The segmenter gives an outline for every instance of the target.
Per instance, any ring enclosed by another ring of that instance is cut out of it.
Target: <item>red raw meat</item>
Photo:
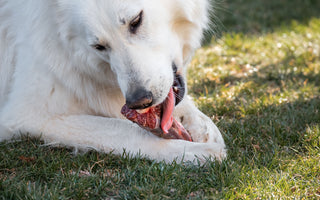
[[[133,109],[129,109],[127,105],[124,105],[121,111],[122,114],[129,120],[136,123],[145,129],[160,137],[167,139],[180,139],[190,141],[192,141],[192,139],[188,132],[184,128],[179,122],[172,117],[172,113],[174,108],[175,101],[174,96],[172,89],[171,89],[169,94],[165,102],[157,106],[146,109],[139,112]]]

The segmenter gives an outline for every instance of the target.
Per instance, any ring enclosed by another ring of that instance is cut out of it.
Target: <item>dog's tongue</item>
[[[173,121],[173,116],[172,114],[174,109],[175,103],[175,99],[172,87],[164,103],[163,104],[163,112],[161,122],[161,129],[162,129],[164,133],[168,133],[168,130],[172,127]]]

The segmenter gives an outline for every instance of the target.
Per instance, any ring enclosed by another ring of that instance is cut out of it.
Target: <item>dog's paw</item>
[[[224,140],[219,130],[209,117],[208,117],[201,112],[200,111],[193,114],[195,115],[189,116],[184,116],[182,122],[182,123],[186,129],[190,134],[193,140],[193,141],[203,143],[217,143],[225,146],[224,141]]]
[[[214,143],[198,143],[191,148],[193,149],[186,149],[183,159],[183,162],[192,162],[194,163],[199,161],[202,164],[209,160],[211,161],[216,160],[221,161],[226,158],[227,154],[226,152],[225,145],[224,144]]]
[[[8,129],[0,125],[0,142],[11,139],[14,135],[11,133],[10,132]]]
[[[216,160],[221,161],[225,158],[226,158],[227,153],[226,152],[225,145],[220,143],[205,143],[189,142],[181,140],[172,140],[171,139],[169,147],[164,150],[161,152],[166,154],[164,157],[166,161],[170,163],[174,160],[180,162],[198,164],[199,161],[202,164],[209,160],[210,161]]]

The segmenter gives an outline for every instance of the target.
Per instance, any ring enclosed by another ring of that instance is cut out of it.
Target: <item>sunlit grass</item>
[[[319,91],[318,87],[320,80],[319,76],[320,66],[320,24],[318,19],[312,19],[307,26],[294,23],[289,28],[264,35],[254,36],[248,36],[240,34],[228,34],[221,38],[218,42],[203,48],[198,51],[195,58],[192,62],[189,77],[190,91],[202,97],[197,101],[212,101],[214,107],[222,101],[224,105],[226,102],[237,103],[239,109],[243,110],[242,104],[249,106],[252,104],[279,104],[303,100],[313,99],[319,96]],[[245,98],[249,95],[255,98]]]
[[[246,35],[234,33],[226,34],[216,42],[199,50],[191,64],[188,83],[193,96],[199,107],[215,121],[223,132],[229,148],[229,159],[235,162],[229,167],[236,175],[235,180],[224,194],[226,198],[302,198],[320,198],[320,137],[319,133],[320,111],[320,19],[313,18],[306,24],[301,24],[294,22],[286,28],[280,28],[276,31],[260,35]]]

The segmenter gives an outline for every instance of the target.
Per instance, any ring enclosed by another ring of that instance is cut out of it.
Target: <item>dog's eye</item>
[[[103,51],[106,50],[106,47],[102,45],[98,44],[94,44],[96,45],[93,45],[93,49],[94,48],[99,51]]]
[[[99,51],[106,51],[108,47],[105,46],[100,44],[96,44],[92,45],[93,48]]]
[[[129,28],[131,33],[134,34],[135,34],[140,26],[141,26],[143,18],[143,11],[141,11],[138,16],[135,17],[130,23]]]

